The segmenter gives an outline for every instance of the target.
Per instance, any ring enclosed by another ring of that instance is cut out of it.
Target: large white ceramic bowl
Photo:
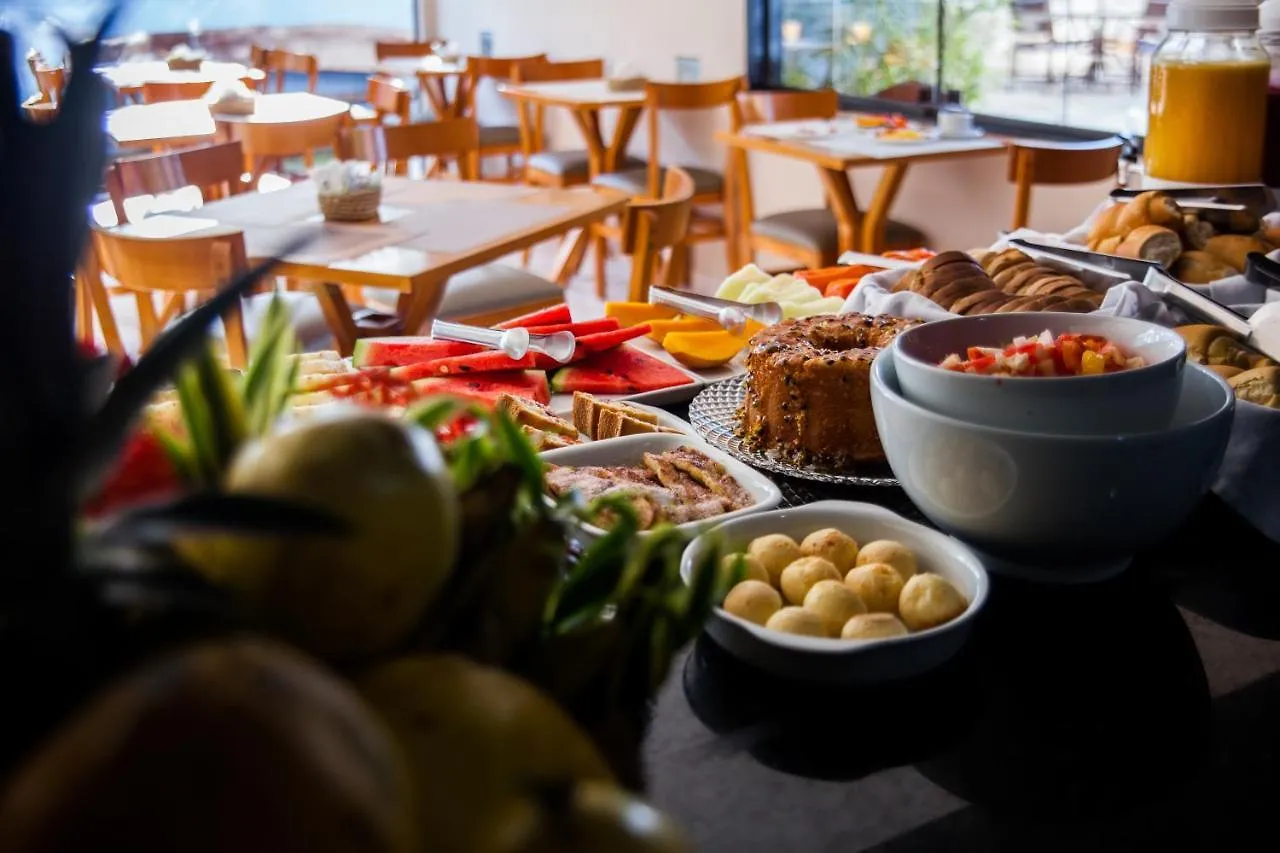
[[[1122,570],[1137,552],[1164,539],[1189,515],[1213,482],[1230,435],[1235,406],[1233,392],[1218,375],[1192,364],[1183,373],[1174,421],[1161,431],[1121,436],[1079,436],[999,429],[948,417],[908,401],[900,392],[896,355],[888,349],[872,365],[871,393],[876,423],[889,463],[908,496],[931,521],[976,548],[989,569],[1049,580],[1073,581],[1104,577]]]
[[[750,664],[791,679],[848,684],[866,684],[916,676],[945,662],[963,646],[974,620],[988,597],[988,576],[975,554],[955,539],[875,505],[842,501],[825,501],[799,507],[756,514],[722,523],[690,544],[684,554],[681,569],[687,583],[693,566],[717,543],[729,553],[744,550],[752,539],[772,533],[783,533],[799,541],[815,530],[837,527],[861,544],[880,539],[897,540],[915,552],[920,571],[938,573],[952,582],[970,602],[966,612],[948,624],[902,637],[862,641],[794,636],[772,631],[716,608],[706,628],[713,639],[731,653]]]
[[[923,324],[898,335],[893,346],[902,394],[907,400],[938,413],[969,422],[1003,428],[1060,434],[1103,435],[1149,432],[1169,426],[1178,404],[1185,353],[1185,341],[1171,329],[1135,319],[1067,313],[1026,312],[969,316]],[[1048,329],[1055,337],[1066,332],[1102,335],[1132,355],[1142,356],[1146,366],[1095,376],[1057,377],[1009,377],[961,373],[936,366],[951,353],[964,354],[969,346],[1004,347],[1016,338],[1036,336]]]
[[[771,509],[781,503],[782,495],[777,486],[762,474],[695,437],[666,433],[654,433],[580,444],[539,454],[546,463],[564,466],[642,466],[645,453],[660,453],[686,446],[694,447],[721,465],[756,501],[749,507],[709,519],[677,525],[680,530],[695,533],[726,520]],[[584,523],[579,525],[578,540],[587,544],[604,535],[606,531],[594,525]]]

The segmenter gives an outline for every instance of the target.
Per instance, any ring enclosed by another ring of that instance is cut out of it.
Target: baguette
[[[1183,252],[1172,267],[1171,274],[1180,281],[1195,284],[1204,284],[1237,274],[1241,271],[1225,262],[1210,252],[1193,250]]]
[[[1007,269],[1034,262],[1029,256],[1017,249],[1010,249],[998,254],[984,265],[984,270],[994,278]]]
[[[1222,234],[1209,239],[1204,246],[1204,250],[1236,270],[1244,270],[1247,265],[1247,255],[1253,252],[1267,253],[1271,247],[1253,235],[1227,234]]]
[[[994,313],[1003,313],[1018,312],[1028,310],[1035,310],[1028,307],[1033,303],[1037,301],[1037,297],[1014,297],[1003,305],[996,308]]]
[[[1181,208],[1173,198],[1157,191],[1148,191],[1137,196],[1128,203],[1117,217],[1112,235],[1126,238],[1134,231],[1143,226],[1153,225],[1175,230],[1181,227],[1183,223]]]
[[[1123,240],[1122,236],[1117,235],[1103,239],[1098,242],[1091,250],[1105,254],[1117,254],[1120,246]]]
[[[1117,248],[1116,254],[1127,257],[1154,262],[1166,267],[1171,266],[1182,252],[1181,238],[1170,228],[1153,224],[1141,226],[1129,232]]]
[[[1187,360],[1204,365],[1223,365],[1234,366],[1246,370],[1252,366],[1251,351],[1229,330],[1224,327],[1208,324],[1194,324],[1178,327],[1174,330],[1186,340]]]
[[[1090,229],[1087,239],[1087,243],[1091,248],[1097,243],[1109,237],[1116,236],[1118,232],[1117,228],[1119,219],[1127,206],[1123,204],[1115,204],[1100,213]]]
[[[1217,232],[1213,225],[1193,213],[1185,213],[1182,232],[1184,241],[1189,248],[1195,250],[1202,250],[1206,244]]]
[[[988,289],[990,282],[986,275],[976,275],[950,284],[937,291],[931,298],[942,307],[950,310],[955,302],[961,298],[971,295],[976,292]]]
[[[989,302],[997,302],[1001,304],[1008,300],[1009,296],[996,288],[987,288],[968,295],[956,301],[950,308],[954,313],[961,314],[977,313],[977,309]]]
[[[1232,387],[1238,399],[1269,408],[1280,409],[1280,366],[1265,366],[1246,370],[1227,379],[1228,384]]]
[[[1004,269],[993,277],[993,282],[1002,290],[1006,292],[1010,292],[1009,287],[1012,281],[1033,265],[1028,262],[1019,265],[1008,267]]]

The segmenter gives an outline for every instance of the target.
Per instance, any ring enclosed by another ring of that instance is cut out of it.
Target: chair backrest
[[[836,116],[839,106],[838,93],[832,89],[810,91],[788,90],[743,92],[739,97],[744,124],[813,119],[830,119]]]
[[[379,122],[384,121],[389,116],[396,116],[403,125],[411,122],[412,94],[398,79],[372,75],[368,80],[367,99]]]
[[[197,147],[175,152],[139,156],[116,161],[108,169],[105,183],[119,222],[127,222],[124,201],[132,197],[172,192],[193,185],[199,188],[206,202],[245,192],[249,188],[242,180],[244,153],[239,141]]]
[[[514,79],[517,69],[527,65],[539,64],[547,61],[547,54],[541,53],[527,56],[506,57],[468,56],[466,60],[466,73],[459,81],[455,97],[460,106],[459,114],[465,116],[474,116],[476,111],[476,90],[484,81],[493,81],[506,82]]]
[[[473,179],[479,175],[479,127],[473,118],[455,119],[390,126],[364,125],[346,128],[340,136],[338,151],[341,158],[362,160],[377,164],[393,174],[407,174],[409,162],[416,157],[455,160],[462,179]]]
[[[518,62],[514,64],[512,71],[512,81],[517,82],[545,82],[601,79],[605,76],[604,59],[585,59],[587,60],[564,61]]]
[[[184,100],[193,100],[201,98],[212,88],[213,83],[209,81],[169,82],[153,81],[155,82],[144,82],[141,89],[143,103],[154,103]]]
[[[739,94],[747,89],[746,81],[741,76],[723,80],[700,83],[647,83],[645,87],[646,105],[649,114],[648,193],[650,198],[658,198],[663,188],[660,150],[660,114],[667,111],[710,110],[724,108],[729,112],[731,130],[736,131],[742,126],[742,114],[738,98]]]
[[[376,57],[378,61],[394,58],[419,58],[434,55],[436,42],[432,41],[422,42],[382,41],[375,41],[375,48]]]
[[[213,235],[164,238],[134,236],[94,226],[93,246],[100,269],[113,278],[120,287],[137,292],[143,348],[147,347],[167,321],[182,311],[186,294],[194,292],[207,297],[248,267],[243,232],[224,229]],[[236,304],[224,315],[229,362],[236,368],[244,365],[247,348],[240,304]],[[161,316],[156,316],[151,294],[157,292],[167,294]]]
[[[634,301],[646,301],[649,287],[653,281],[658,259],[662,251],[679,245],[686,238],[692,213],[695,185],[690,175],[678,166],[666,169],[666,175],[661,197],[657,199],[632,199],[623,215],[621,244],[623,252],[632,256],[632,273],[629,298]]]
[[[1015,209],[1013,223],[1014,229],[1024,227],[1028,220],[1031,188],[1036,185],[1061,185],[1091,183],[1117,177],[1120,157],[1124,149],[1124,141],[1118,137],[1109,137],[1100,140],[1062,143],[1019,141],[1011,146],[1009,165],[1009,180],[1016,185]]]
[[[891,86],[874,94],[876,98],[912,104],[929,103],[933,98],[933,85],[916,81],[909,81]]]
[[[55,104],[59,102],[66,85],[67,77],[66,68],[62,66],[50,67],[34,64],[32,68],[41,101]]]
[[[346,113],[331,117],[308,121],[284,123],[265,123],[245,122],[237,125],[237,134],[247,156],[255,159],[289,157],[301,155],[308,166],[313,164],[315,150],[335,147],[340,130],[346,119]]]
[[[249,52],[249,63],[251,67],[264,71],[269,70],[271,63],[271,58],[272,50],[255,43],[250,45]]]
[[[318,58],[314,55],[297,53],[280,50],[271,50],[268,55],[270,70],[274,72],[276,77],[276,92],[284,92],[286,76],[289,72],[307,75],[307,91],[312,93],[316,91],[318,85],[319,67]]]

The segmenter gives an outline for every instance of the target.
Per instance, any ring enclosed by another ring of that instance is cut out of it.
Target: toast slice
[[[576,437],[571,437],[558,433],[547,431],[525,424],[521,426],[521,430],[528,436],[536,451],[541,452],[575,445],[579,443]]]
[[[504,393],[497,400],[496,409],[509,417],[517,424],[523,427],[531,427],[537,430],[577,439],[579,431],[574,425],[556,415],[543,405],[528,399]]]
[[[573,400],[573,416],[574,426],[582,433],[594,439],[617,437],[617,435],[606,435],[601,432],[601,416],[606,412],[612,412],[652,426],[653,428],[640,432],[657,432],[658,415],[622,402],[601,400],[582,392],[575,392]]]
[[[600,412],[597,422],[597,431],[595,437],[598,440],[658,432],[660,428],[655,424],[642,421],[622,411],[614,409],[605,409]]]

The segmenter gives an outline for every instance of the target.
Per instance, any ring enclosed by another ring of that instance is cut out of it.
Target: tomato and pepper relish
[[[959,372],[988,375],[1034,377],[1044,376],[1061,377],[1099,375],[1146,366],[1141,356],[1128,356],[1118,345],[1099,335],[1066,333],[1055,337],[1047,330],[1038,336],[1017,338],[1004,348],[970,346],[964,355],[952,353],[938,364],[942,368]]]

